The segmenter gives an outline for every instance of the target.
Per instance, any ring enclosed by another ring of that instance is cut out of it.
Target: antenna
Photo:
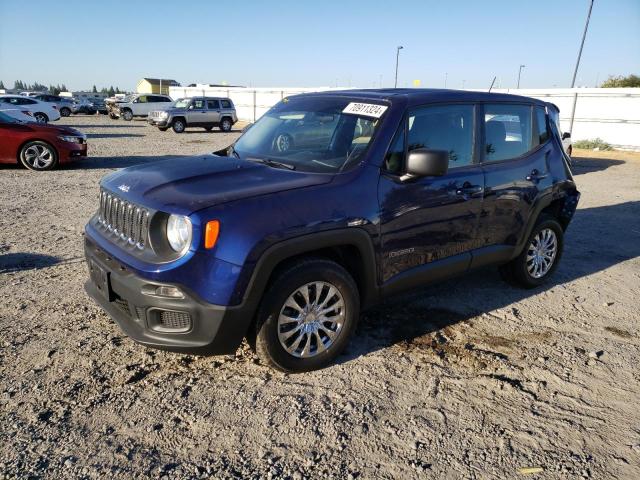
[[[490,87],[488,91],[490,93],[493,87],[497,77],[495,76],[494,75],[493,80]]]

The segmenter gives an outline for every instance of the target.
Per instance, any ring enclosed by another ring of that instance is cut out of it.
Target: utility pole
[[[574,72],[571,85],[571,88],[574,88],[578,69],[581,58],[581,56],[586,37],[594,0],[591,0],[590,3],[587,17],[583,34]]]
[[[525,65],[521,64],[519,67],[519,70],[517,84],[517,89],[521,88],[520,87],[520,84],[521,72],[524,67],[525,69]]]
[[[444,87],[446,90],[447,86],[447,82],[448,72],[445,72],[445,76]]]
[[[403,50],[403,46],[398,46],[397,49],[396,62],[395,77],[394,88],[397,88],[398,66],[399,60],[399,53],[402,48]]]

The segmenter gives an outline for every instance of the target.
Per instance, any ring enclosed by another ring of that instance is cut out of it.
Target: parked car
[[[127,94],[129,95],[121,94],[116,94],[115,96],[109,97],[104,100],[107,111],[109,117],[116,120],[119,116],[115,113],[117,104],[120,103],[128,103],[133,96],[133,94]]]
[[[571,132],[563,132],[560,123],[560,112],[558,107],[554,104],[550,104],[549,109],[549,116],[550,120],[555,124],[557,132],[561,132],[561,139],[563,146],[564,150],[570,158],[572,154],[572,147]]]
[[[562,256],[565,233],[580,198],[553,122],[548,120],[549,103],[526,97],[470,91],[391,89],[313,93],[289,97],[270,109],[230,147],[213,155],[173,159],[120,170],[102,178],[98,209],[85,228],[85,252],[91,275],[86,290],[117,322],[128,336],[147,346],[197,354],[231,354],[246,336],[264,362],[284,371],[295,372],[325,367],[344,349],[355,328],[360,311],[398,292],[466,273],[473,268],[496,264],[506,280],[527,288],[539,286],[553,274]],[[281,151],[277,140],[284,128],[295,118],[314,120],[296,131],[305,142]],[[325,123],[333,124],[333,132],[328,136]]]
[[[151,111],[148,116],[148,123],[157,126],[161,131],[165,131],[170,127],[177,133],[182,133],[187,127],[201,127],[210,132],[215,127],[219,127],[221,131],[229,132],[237,121],[236,111],[231,99],[222,97],[193,97],[180,99],[170,108]]]
[[[91,98],[90,101],[93,106],[95,110],[95,112],[102,114],[106,114],[108,113],[107,108],[105,102],[102,98]]]
[[[96,113],[96,109],[92,101],[86,98],[81,98],[79,99],[75,99],[72,110],[72,113],[77,114],[85,114],[92,115]]]
[[[14,164],[18,163],[31,170],[50,170],[61,164],[86,157],[87,147],[86,136],[77,130],[68,127],[39,124],[34,122],[28,123],[15,119],[0,110],[0,163]]]
[[[116,102],[110,110],[110,115],[115,118],[121,117],[125,120],[129,121],[138,116],[142,116],[147,117],[150,112],[163,107],[165,108],[174,102],[170,97],[165,95],[137,94],[129,97],[123,102]]]
[[[71,115],[73,106],[73,101],[71,98],[48,94],[37,94],[39,95],[30,96],[30,98],[34,98],[55,105],[57,109],[62,117],[67,117]]]
[[[36,122],[35,118],[34,118],[32,113],[28,110],[24,110],[12,108],[4,108],[4,105],[0,105],[0,112],[1,112],[23,122]]]
[[[0,106],[4,106],[8,108],[14,108],[22,110],[27,110],[31,111],[35,119],[39,123],[47,123],[50,121],[55,121],[60,119],[60,114],[55,105],[23,95],[0,95]]]

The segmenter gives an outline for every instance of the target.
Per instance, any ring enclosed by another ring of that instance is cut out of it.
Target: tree
[[[4,83],[0,80],[0,89],[5,89]]]
[[[601,88],[613,88],[636,87],[640,87],[640,77],[632,74],[625,77],[621,76],[611,76],[600,85]]]
[[[113,96],[115,95],[115,91],[113,86],[110,86],[109,90],[108,91],[109,96]]]
[[[94,86],[93,84],[92,93],[98,93],[98,91],[95,84]]]

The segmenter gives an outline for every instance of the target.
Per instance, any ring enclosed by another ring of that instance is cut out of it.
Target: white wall
[[[517,94],[537,98],[547,102],[553,103],[559,107],[563,131],[569,131],[574,100],[576,97],[576,107],[572,135],[573,141],[591,139],[598,137],[618,148],[640,150],[640,88],[578,88],[574,89],[493,89],[494,92]],[[239,119],[253,122],[284,97],[307,92],[331,90],[331,87],[305,88],[244,88],[232,87],[226,88],[199,86],[197,87],[170,87],[170,96],[175,99],[196,96],[224,96],[232,98],[237,110]]]

